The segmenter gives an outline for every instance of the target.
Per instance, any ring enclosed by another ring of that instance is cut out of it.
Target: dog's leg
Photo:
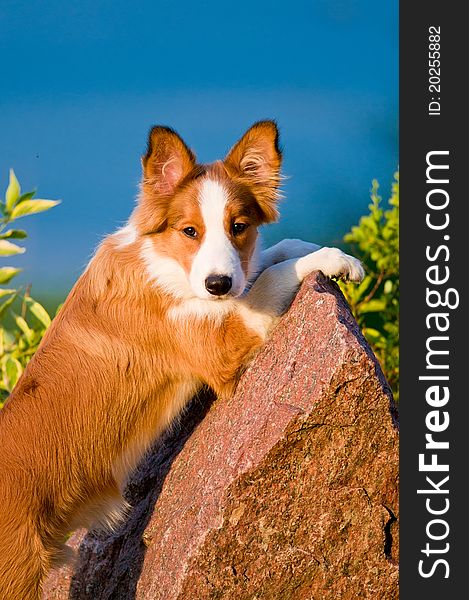
[[[184,339],[186,343],[181,346],[180,352],[191,367],[193,374],[206,383],[221,397],[228,397],[233,393],[239,374],[244,366],[265,341],[271,329],[289,305],[303,280],[311,271],[320,270],[326,275],[342,277],[354,281],[360,281],[363,276],[363,268],[358,260],[334,248],[322,248],[303,257],[283,261],[266,269],[257,279],[247,294],[236,302],[236,310],[228,314],[222,323],[201,321],[203,327],[192,321],[190,327],[186,327]],[[211,327],[211,333],[207,335],[207,327]],[[193,351],[194,346],[198,348],[198,352]]]
[[[50,565],[48,555],[37,532],[26,522],[21,525],[12,526],[8,515],[0,515],[0,519],[5,526],[2,530],[2,538],[0,542],[0,598],[11,600],[39,600],[42,596],[41,590],[43,581]]]
[[[275,321],[285,310],[291,302],[299,286],[305,277],[313,271],[319,270],[329,277],[335,276],[346,280],[359,282],[363,279],[364,273],[363,266],[359,260],[346,254],[337,248],[323,247],[299,258],[290,259],[277,263],[263,271],[259,276],[243,300],[244,316],[247,325],[253,328],[264,340]]]
[[[271,266],[289,259],[298,258],[317,251],[321,248],[319,245],[298,239],[285,239],[265,250],[260,253],[259,268],[260,273]]]
[[[364,273],[360,261],[335,248],[322,248],[303,257],[286,260],[268,268],[259,276],[247,294],[229,306],[233,307],[221,321],[204,319],[184,321],[180,322],[182,343],[177,351],[184,359],[184,363],[190,367],[192,376],[210,386],[218,396],[227,397],[233,393],[240,373],[243,367],[263,344],[272,327],[291,302],[305,276],[318,269],[328,276],[338,276],[354,281],[360,281]]]

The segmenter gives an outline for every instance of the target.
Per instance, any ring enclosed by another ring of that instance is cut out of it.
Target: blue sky
[[[35,292],[65,291],[79,275],[100,239],[125,221],[132,208],[140,175],[139,158],[144,149],[149,126],[159,123],[175,127],[203,162],[220,158],[253,121],[263,118],[277,118],[285,151],[286,199],[281,205],[282,221],[263,232],[268,243],[288,236],[297,236],[321,243],[339,243],[342,236],[367,208],[371,179],[377,177],[386,196],[398,161],[398,1],[346,0],[227,2],[114,1],[82,0],[76,3],[3,0],[0,6],[0,188],[6,188],[9,167],[14,168],[24,190],[36,187],[40,197],[61,198],[62,204],[50,212],[23,220],[22,225],[30,234],[27,253],[8,262],[25,268],[23,281],[32,282]]]

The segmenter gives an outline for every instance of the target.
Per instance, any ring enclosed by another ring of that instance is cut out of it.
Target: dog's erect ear
[[[147,190],[163,195],[168,195],[174,192],[177,186],[195,166],[195,156],[176,132],[168,127],[156,126],[151,129],[149,134],[147,152],[142,158],[143,176],[143,183]]]
[[[230,175],[253,187],[260,207],[263,213],[265,223],[274,221],[279,217],[276,206],[279,198],[280,170],[282,156],[279,144],[279,133],[275,122],[270,120],[256,122],[233,147],[228,154],[224,161],[225,167]]]
[[[134,216],[134,222],[141,233],[158,233],[166,227],[169,202],[177,187],[194,168],[196,163],[195,156],[176,132],[168,127],[156,126],[151,129],[149,134],[147,152],[142,158],[143,173],[140,198]]]

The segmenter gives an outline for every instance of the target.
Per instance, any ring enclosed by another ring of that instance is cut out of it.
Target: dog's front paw
[[[324,247],[319,250],[300,259],[301,273],[304,276],[314,270],[320,270],[325,275],[329,277],[337,277],[345,281],[360,282],[364,279],[364,269],[362,264],[358,259],[346,254],[338,248],[332,248]]]
[[[330,277],[335,277],[347,281],[357,282],[358,283],[362,281],[364,277],[364,269],[361,261],[345,253],[341,250],[337,248],[321,248],[325,251],[321,258],[325,261],[319,269],[327,276]]]
[[[360,260],[345,253],[339,249],[335,248],[327,248],[330,252],[330,261],[327,266],[327,272],[323,269],[321,269],[325,275],[348,281],[360,283],[363,279],[365,274],[363,265]]]

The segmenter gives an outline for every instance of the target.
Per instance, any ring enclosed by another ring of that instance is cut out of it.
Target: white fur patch
[[[137,232],[135,228],[132,224],[127,224],[116,231],[113,235],[117,242],[117,248],[123,248],[135,242],[137,238]]]
[[[209,319],[220,324],[229,313],[236,310],[235,300],[227,298],[218,300],[206,300],[199,298],[193,298],[184,301],[180,304],[173,307],[168,311],[168,316],[175,321],[179,320],[185,322],[188,318],[205,319]]]
[[[205,289],[205,279],[211,275],[223,275],[232,278],[232,286],[230,293],[234,296],[240,295],[246,287],[246,279],[241,266],[239,255],[227,235],[224,225],[226,204],[228,199],[226,190],[220,183],[206,178],[202,184],[200,191],[200,207],[205,227],[205,235],[200,248],[195,256],[189,277],[190,284],[196,295],[202,299],[209,299],[214,297]]]
[[[145,264],[148,275],[150,281],[162,288],[162,290],[172,295],[177,298],[185,299],[194,297],[194,293],[189,283],[185,272],[181,265],[173,258],[163,256],[156,252],[150,239],[146,239],[142,242],[140,255]]]
[[[320,249],[320,246],[316,244],[297,239],[284,239],[271,247],[261,252],[260,261],[262,271],[269,267],[280,262],[294,258],[300,257],[315,252]]]
[[[239,315],[243,320],[245,326],[255,332],[264,342],[269,332],[276,320],[276,319],[273,315],[266,312],[265,313],[258,310],[254,310],[245,304],[240,302],[237,307],[237,311]]]

